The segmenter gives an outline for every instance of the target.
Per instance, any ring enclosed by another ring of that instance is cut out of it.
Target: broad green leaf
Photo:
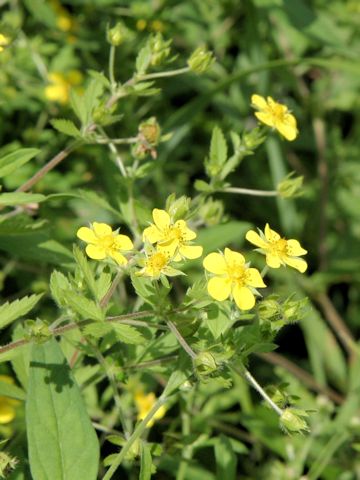
[[[84,277],[86,284],[92,293],[96,298],[96,285],[94,275],[89,263],[86,257],[80,248],[75,245],[73,249],[74,256],[76,261]]]
[[[150,448],[148,444],[144,441],[142,441],[141,444],[140,455],[141,459],[140,468],[139,480],[149,480],[151,479],[152,467],[152,460]]]
[[[181,385],[183,385],[192,373],[192,366],[188,356],[182,356],[176,370],[173,371],[164,390],[163,395],[167,396],[167,397],[171,395],[176,392]]]
[[[79,119],[82,125],[82,126],[86,125],[87,115],[87,111],[86,106],[85,99],[83,95],[79,95],[74,89],[70,89],[70,103],[73,110]]]
[[[84,94],[84,98],[86,113],[86,124],[89,124],[92,118],[92,113],[95,108],[99,105],[99,98],[102,94],[104,90],[103,82],[96,78],[92,78],[87,87]]]
[[[100,301],[108,291],[111,285],[112,280],[112,276],[111,273],[106,272],[102,272],[99,277],[96,281],[96,297],[98,301]]]
[[[104,336],[112,331],[112,326],[107,321],[106,323],[102,322],[98,322],[94,323],[91,323],[83,328],[83,331],[84,335],[90,335],[98,339],[104,337]]]
[[[213,335],[214,339],[218,338],[230,328],[232,324],[232,322],[229,317],[229,313],[222,308],[214,304],[208,310],[206,320],[206,324]]]
[[[79,389],[58,343],[54,339],[44,344],[32,344],[27,400],[26,405],[26,418],[30,467],[33,480],[79,480],[83,478],[87,480],[93,480],[97,478],[99,459],[99,445]]]
[[[144,344],[145,340],[144,336],[135,328],[129,325],[122,324],[120,323],[112,322],[112,327],[118,340],[124,343],[129,344]]]
[[[0,178],[7,176],[15,171],[34,157],[41,151],[33,148],[24,148],[15,151],[4,156],[0,158]]]
[[[24,4],[33,17],[38,21],[50,28],[55,28],[57,24],[57,17],[54,11],[49,3],[42,0],[24,0]]]
[[[8,193],[0,193],[0,206],[13,206],[34,203],[38,203],[42,202],[46,200],[46,196],[41,194],[36,194],[21,192],[12,192]]]
[[[13,399],[20,400],[25,400],[25,393],[22,389],[15,385],[2,380],[0,376],[0,396],[5,396]]]
[[[65,119],[52,119],[50,123],[56,130],[66,135],[71,136],[77,138],[81,137],[81,133],[80,131],[75,125],[72,121]]]
[[[138,75],[142,75],[145,74],[149,66],[151,59],[151,49],[148,43],[139,52],[136,59],[136,70]]]
[[[0,306],[0,329],[5,327],[17,319],[25,315],[34,308],[42,296],[42,294],[35,294],[33,295],[24,297],[21,299],[17,299],[11,303],[7,302]]]
[[[235,480],[236,476],[236,470],[237,460],[230,441],[226,436],[221,434],[217,439],[214,449],[215,451],[216,466],[217,474],[216,476],[217,480]]]
[[[131,281],[135,290],[137,295],[149,304],[153,305],[156,300],[155,289],[151,281],[144,277],[138,276],[132,273],[131,276]]]
[[[100,307],[93,301],[88,299],[82,295],[70,290],[64,292],[66,301],[68,305],[72,310],[80,315],[84,319],[91,319],[101,321],[104,319],[104,315]]]

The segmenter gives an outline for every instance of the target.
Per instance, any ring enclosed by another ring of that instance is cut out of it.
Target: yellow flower
[[[170,216],[166,211],[158,209],[154,209],[152,213],[154,224],[146,228],[143,233],[143,240],[148,241],[153,244],[157,242],[157,247],[158,251],[166,251],[170,256],[174,256],[174,261],[179,261],[184,257],[190,259],[196,259],[202,255],[202,247],[188,244],[190,241],[196,238],[196,233],[187,227],[187,223],[183,220],[179,220],[174,223],[171,220]]]
[[[141,390],[137,390],[134,397],[136,407],[138,411],[137,420],[143,420],[147,415],[153,407],[157,400],[155,395],[153,392],[146,394]],[[153,426],[156,420],[163,418],[166,412],[166,408],[163,404],[157,411],[150,421],[147,424],[148,429]]]
[[[181,275],[182,272],[170,266],[172,259],[171,255],[165,250],[160,250],[149,247],[146,252],[146,259],[142,261],[138,261],[144,266],[136,275],[143,276],[151,277],[154,279],[158,279],[162,275],[172,276]]]
[[[65,104],[69,102],[70,94],[70,90],[72,86],[77,86],[81,83],[83,78],[81,72],[74,70],[69,72],[65,75],[61,73],[55,72],[49,73],[48,78],[50,84],[45,87],[45,95],[48,100],[58,102],[62,104]]]
[[[10,44],[10,39],[4,35],[0,33],[0,52],[4,51],[5,47]]]
[[[251,98],[252,105],[259,110],[255,115],[261,122],[275,129],[288,140],[291,141],[295,139],[298,133],[296,119],[290,112],[286,106],[276,102],[269,95],[266,99],[254,93]]]
[[[108,257],[112,258],[120,265],[126,265],[127,260],[120,251],[128,251],[134,248],[131,240],[128,236],[119,234],[108,225],[104,223],[93,222],[91,228],[85,227],[81,227],[77,232],[77,237],[89,244],[86,248],[86,252],[89,257],[96,260],[102,260]]]
[[[258,270],[254,268],[250,268],[245,262],[245,258],[240,253],[232,251],[228,248],[225,248],[224,254],[218,253],[211,253],[204,258],[203,265],[206,270],[216,275],[210,279],[207,286],[209,295],[213,298],[219,301],[225,301],[231,294],[240,310],[250,310],[255,304],[255,297],[254,293],[257,293],[256,288],[262,288],[266,287]]]
[[[286,240],[285,238],[281,238],[279,234],[270,228],[269,224],[266,224],[264,233],[259,230],[260,235],[254,231],[251,230],[247,232],[246,237],[247,240],[258,247],[260,252],[266,255],[266,262],[269,267],[274,268],[278,268],[282,265],[286,264],[296,269],[302,273],[306,272],[307,266],[307,262],[298,256],[306,255],[307,251],[301,247],[300,243],[297,240],[293,239]]]
[[[19,401],[5,396],[0,396],[0,424],[6,424],[11,422],[15,418],[16,414],[16,407],[19,403]],[[0,380],[7,383],[14,383],[14,380],[10,377],[6,375],[0,375]]]

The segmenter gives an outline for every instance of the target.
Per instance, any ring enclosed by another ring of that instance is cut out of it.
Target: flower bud
[[[300,196],[302,194],[301,190],[303,183],[303,176],[294,177],[295,173],[292,172],[284,178],[277,186],[277,191],[282,198],[292,198]]]
[[[152,66],[158,66],[162,64],[167,58],[170,54],[171,51],[170,46],[172,39],[165,41],[161,33],[160,32],[150,38],[149,44],[151,52],[151,62],[150,62]]]
[[[1,450],[0,455],[0,478],[5,478],[9,475],[11,470],[14,470],[18,462],[17,458],[13,457],[12,457],[6,452]]]
[[[190,208],[191,198],[184,196],[182,196],[177,199],[175,194],[171,194],[166,201],[166,210],[174,221],[184,218],[187,214]]]
[[[224,217],[224,208],[223,203],[219,200],[214,200],[210,197],[200,208],[199,215],[204,221],[207,226],[211,226],[218,225]]]
[[[269,298],[260,302],[259,303],[257,307],[258,313],[261,320],[270,320],[277,316],[281,313],[279,303],[274,299]]]
[[[121,22],[118,22],[115,26],[107,30],[107,40],[111,45],[116,46],[120,46],[128,36],[128,30],[125,25]]]
[[[192,71],[198,74],[201,74],[207,71],[215,61],[212,51],[208,51],[206,47],[198,47],[191,55],[188,60],[187,63],[191,71]]]
[[[143,122],[139,125],[139,133],[146,141],[146,142],[152,146],[158,145],[161,135],[161,129],[155,117],[152,117],[147,120]]]
[[[218,368],[214,356],[209,352],[205,351],[200,353],[196,356],[194,363],[196,370],[196,371],[200,378],[209,375],[217,370]]]
[[[286,408],[283,412],[280,418],[280,425],[285,431],[289,432],[293,432],[300,433],[303,431],[309,431],[309,428],[306,422],[302,417],[306,417],[309,415],[303,410],[291,408]]]

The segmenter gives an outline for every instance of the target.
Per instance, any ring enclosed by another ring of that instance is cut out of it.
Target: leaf
[[[233,450],[232,445],[228,438],[224,435],[220,435],[217,439],[214,449],[215,451],[216,466],[217,474],[216,476],[217,480],[235,480],[236,476],[236,469],[237,461],[236,456]]]
[[[79,314],[82,318],[96,320],[100,321],[104,320],[104,316],[103,312],[99,306],[93,301],[88,299],[82,295],[70,290],[66,290],[64,293],[64,296],[68,305],[75,312]]]
[[[0,307],[0,328],[4,328],[12,322],[25,315],[33,309],[43,295],[44,294],[32,294],[34,295],[23,297],[22,299],[18,299],[12,302],[11,303],[7,302]]]
[[[131,275],[131,281],[135,290],[137,295],[149,304],[154,305],[154,301],[156,303],[155,289],[151,281],[144,277],[138,276],[133,273]]]
[[[97,292],[96,285],[94,275],[92,270],[86,257],[80,248],[75,245],[73,249],[74,256],[77,263],[84,277],[86,283],[90,290],[93,294],[96,299],[96,290]]]
[[[152,460],[150,448],[148,444],[144,441],[141,442],[141,447],[140,454],[141,458],[140,469],[139,480],[149,480],[151,479],[152,469]]]
[[[38,203],[42,202],[46,200],[46,196],[41,194],[36,194],[21,192],[12,192],[8,193],[4,193],[0,194],[0,206],[13,206],[34,203]]]
[[[71,284],[65,275],[58,271],[54,270],[51,275],[50,280],[50,288],[51,294],[53,298],[58,305],[58,306],[63,308],[67,307],[66,290],[71,290]]]
[[[206,324],[213,335],[214,339],[218,338],[230,328],[232,324],[232,322],[229,317],[229,314],[225,310],[214,304],[209,308],[208,313],[206,319]]]
[[[80,121],[82,126],[86,125],[87,115],[86,103],[85,102],[84,96],[79,95],[74,89],[70,89],[70,104],[75,114],[76,114]]]
[[[50,122],[53,127],[60,132],[65,134],[66,135],[78,138],[82,136],[80,131],[71,120],[63,119],[54,119],[50,121]]]
[[[26,406],[26,419],[30,466],[33,480],[78,480],[84,477],[86,471],[86,480],[96,480],[98,471],[99,459],[99,447],[98,440],[85,407],[80,391],[73,377],[72,373],[58,344],[54,339],[45,344],[32,344],[29,378],[29,383]]]
[[[146,44],[139,52],[136,59],[136,70],[138,75],[142,75],[145,74],[147,69],[148,69],[151,59],[151,54],[152,56],[151,49],[149,45],[150,44]]]
[[[112,326],[108,323],[100,322],[96,322],[85,326],[83,329],[83,333],[86,335],[90,335],[96,338],[97,339],[104,337],[104,336],[112,331]]]
[[[19,149],[6,155],[0,159],[0,178],[7,176],[15,171],[34,157],[41,151],[33,148],[22,148],[24,149]]]
[[[86,125],[91,121],[92,115],[93,110],[99,105],[99,98],[102,94],[104,90],[103,82],[96,78],[92,78],[86,89],[84,94],[84,98],[86,113]]]
[[[118,323],[113,322],[112,327],[118,340],[124,343],[129,344],[143,344],[145,341],[145,337],[135,328],[129,325]]]
[[[0,396],[5,396],[13,399],[20,400],[25,400],[25,392],[19,387],[11,383],[9,383],[0,379]]]
[[[226,163],[227,157],[227,144],[225,138],[221,129],[216,125],[213,130],[212,135],[210,147],[210,156],[209,160],[212,165],[221,166]]]

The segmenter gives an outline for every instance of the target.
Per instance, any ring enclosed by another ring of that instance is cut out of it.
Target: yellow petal
[[[108,225],[104,223],[93,222],[92,226],[96,236],[99,237],[110,235],[112,234],[112,228]]]
[[[281,238],[279,234],[275,231],[271,229],[268,223],[267,223],[264,231],[266,239],[270,242],[275,242]]]
[[[216,300],[220,301],[224,301],[230,296],[231,290],[231,283],[228,279],[220,277],[214,277],[209,280],[207,287],[208,292],[210,296]]]
[[[238,307],[242,310],[250,310],[255,304],[255,297],[254,295],[249,288],[245,287],[240,287],[237,283],[233,289],[233,296],[236,303]]]
[[[170,217],[168,213],[164,210],[156,209],[154,209],[152,213],[155,225],[161,230],[165,229],[166,228],[170,225]]]
[[[114,238],[114,242],[116,246],[116,247],[122,250],[129,250],[133,249],[133,243],[129,237],[125,235],[119,234]]]
[[[127,259],[119,252],[112,250],[109,254],[109,256],[115,260],[119,265],[123,265],[127,264]]]
[[[184,245],[179,248],[179,250],[180,254],[186,258],[190,259],[194,259],[198,258],[202,255],[203,251],[203,247],[201,246],[196,246]]]
[[[100,246],[94,245],[88,245],[86,248],[86,252],[89,257],[96,260],[101,260],[105,258],[106,258],[106,253],[104,248]]]
[[[271,127],[275,127],[275,124],[274,119],[272,114],[267,112],[255,112],[255,115],[258,119],[259,120],[266,125],[270,126]]]
[[[161,233],[155,225],[152,225],[144,229],[143,234],[143,241],[148,241],[151,243],[155,243],[161,239],[162,237]]]
[[[10,404],[9,403],[6,398],[2,397],[0,397],[0,424],[5,424],[10,422],[15,418],[16,412],[14,407]]]
[[[268,107],[265,98],[257,94],[253,94],[251,98],[251,102],[253,106],[261,110],[265,109]]]
[[[294,239],[290,239],[288,240],[287,241],[287,254],[290,256],[299,256],[307,254],[307,251],[301,247],[300,243],[296,240]]]
[[[82,240],[88,243],[96,243],[98,239],[92,229],[91,229],[87,227],[82,227],[78,229],[77,233],[77,237]]]
[[[227,269],[227,267],[224,256],[219,253],[213,253],[208,254],[205,258],[204,257],[203,264],[204,268],[208,271],[215,274],[221,275],[226,273]]]
[[[246,283],[248,285],[255,288],[262,288],[266,287],[261,276],[259,272],[256,268],[248,268],[245,273]]]
[[[262,239],[258,233],[252,230],[251,230],[246,233],[246,239],[251,243],[258,247],[262,248],[266,248],[268,244]]]
[[[180,229],[182,233],[184,242],[185,241],[189,241],[195,239],[197,235],[196,234],[196,233],[187,227],[187,223],[183,220],[180,220],[176,222],[174,226]]]
[[[231,249],[227,248],[225,248],[224,254],[227,264],[234,264],[244,265],[245,263],[245,259],[243,255],[238,252],[232,251]]]
[[[285,121],[276,121],[275,123],[275,127],[280,133],[280,134],[284,136],[286,140],[291,141],[292,141],[297,137],[298,131],[297,129],[295,117],[294,117],[290,114],[289,113],[286,117]]]
[[[286,264],[294,268],[300,272],[303,273],[307,270],[307,263],[304,259],[298,258],[283,257],[285,258],[283,259]]]
[[[272,268],[280,268],[280,267],[282,264],[281,260],[279,256],[268,253],[266,256],[266,264]]]

